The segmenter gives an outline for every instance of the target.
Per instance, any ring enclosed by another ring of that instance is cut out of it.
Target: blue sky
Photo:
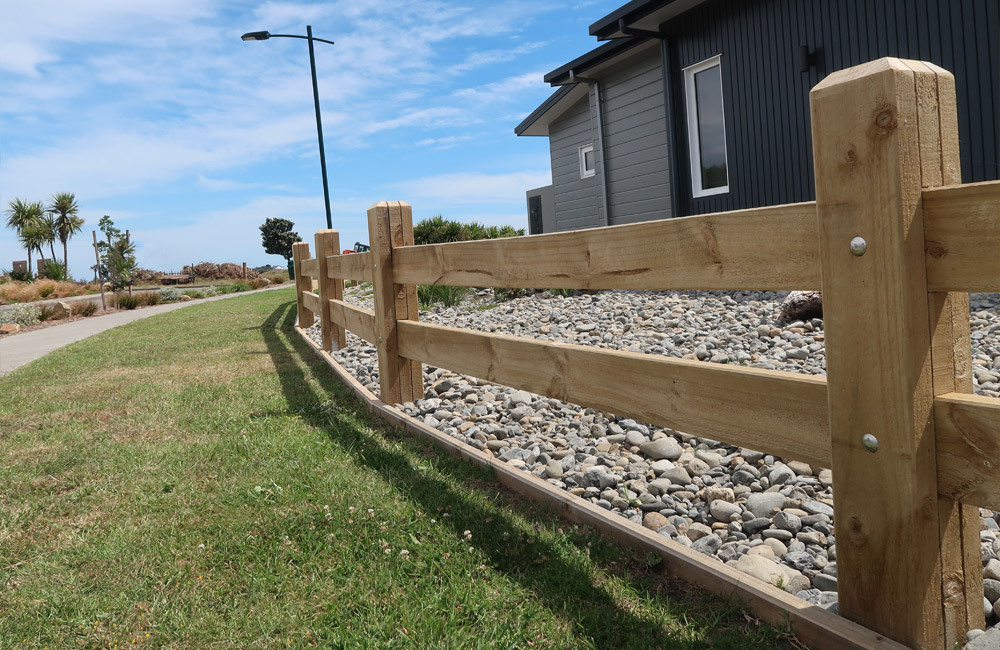
[[[71,274],[86,277],[93,257],[90,232],[104,213],[134,233],[141,267],[173,271],[192,261],[282,263],[261,249],[258,227],[267,216],[289,218],[307,242],[325,221],[306,42],[294,38],[245,43],[238,37],[246,31],[303,34],[310,23],[316,36],[336,41],[336,46],[317,43],[316,52],[334,226],[346,247],[368,240],[365,211],[376,200],[403,200],[413,204],[415,221],[435,214],[493,224],[526,225],[524,190],[550,183],[547,138],[515,138],[512,128],[552,92],[541,76],[598,45],[586,28],[622,2],[371,0],[324,2],[246,2],[219,0],[0,0],[0,202],[4,210],[11,199],[45,200],[56,192],[74,192],[88,225],[69,245]],[[0,228],[0,269],[25,256],[12,231]]]

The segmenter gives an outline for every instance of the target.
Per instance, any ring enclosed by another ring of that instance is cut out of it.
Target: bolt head
[[[862,438],[862,442],[863,446],[868,452],[872,453],[876,453],[879,448],[879,441],[874,435],[870,434],[864,434]]]
[[[856,256],[861,256],[865,254],[867,246],[865,239],[861,237],[854,237],[851,241],[849,247],[852,254]]]

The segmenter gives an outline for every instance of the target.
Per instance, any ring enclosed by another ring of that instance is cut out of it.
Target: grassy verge
[[[295,310],[290,291],[275,291],[195,306],[124,326],[56,352],[3,378],[0,402],[0,647],[341,648],[772,648],[792,645],[785,632],[755,622],[734,605],[662,578],[640,558],[509,493],[483,471],[381,427],[368,417],[291,330]]]

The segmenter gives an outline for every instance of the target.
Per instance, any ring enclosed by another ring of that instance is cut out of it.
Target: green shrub
[[[225,286],[218,287],[217,292],[219,294],[227,294],[247,291],[251,290],[251,286],[245,283],[240,282]]]
[[[75,316],[81,316],[86,317],[93,316],[96,312],[98,308],[97,304],[92,301],[88,300],[74,303],[71,309],[71,314]]]
[[[39,321],[44,322],[52,319],[55,314],[55,309],[47,305],[41,305],[39,312]]]
[[[133,310],[139,306],[140,302],[138,296],[122,292],[115,294],[117,306],[122,309]]]
[[[440,215],[435,216],[421,221],[414,227],[414,237],[416,245],[443,243],[459,241],[463,241],[467,238],[461,223],[451,220],[446,220]]]
[[[182,292],[182,294],[190,297],[193,299],[200,299],[205,297],[205,294],[197,290],[190,289]]]
[[[16,323],[25,326],[36,324],[41,321],[41,311],[39,307],[29,304],[18,304],[8,310],[0,312],[0,325],[8,323]]]
[[[525,235],[525,229],[518,229],[508,225],[500,226],[486,226],[477,222],[462,223],[457,221],[444,219],[440,214],[428,219],[423,220],[414,226],[414,237],[416,245],[443,243],[462,241],[504,238]]]
[[[41,298],[46,298],[50,296],[54,292],[55,288],[54,286],[47,286],[49,285],[40,287],[38,293]]]
[[[178,289],[172,288],[168,288],[160,291],[160,294],[162,302],[175,302],[180,298],[181,293]]]
[[[470,290],[468,287],[460,287],[437,285],[418,285],[418,302],[421,308],[427,309],[438,303],[442,304],[446,307],[452,307],[460,304]]]
[[[162,297],[158,291],[152,291],[148,292],[143,292],[134,295],[137,299],[139,306],[151,306],[159,304],[162,302]]]
[[[4,271],[0,274],[7,276],[9,276],[10,280],[18,282],[31,282],[33,278],[30,270],[20,271]]]
[[[53,260],[49,260],[43,266],[42,273],[46,278],[57,281],[68,281],[69,279],[66,265]]]

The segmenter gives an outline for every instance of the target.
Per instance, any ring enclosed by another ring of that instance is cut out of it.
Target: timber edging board
[[[425,425],[396,408],[381,401],[351,375],[327,352],[321,349],[303,329],[296,327],[298,333],[309,347],[331,367],[337,377],[349,387],[370,413],[380,416],[395,428],[417,434],[462,459],[491,468],[498,481],[523,496],[546,503],[561,516],[577,523],[589,525],[615,540],[638,550],[658,553],[663,560],[665,572],[716,594],[736,596],[762,620],[775,625],[790,623],[798,638],[817,650],[905,650],[905,646],[849,620],[810,604],[780,589],[736,570],[557,488],[537,477],[513,468],[489,455]]]

